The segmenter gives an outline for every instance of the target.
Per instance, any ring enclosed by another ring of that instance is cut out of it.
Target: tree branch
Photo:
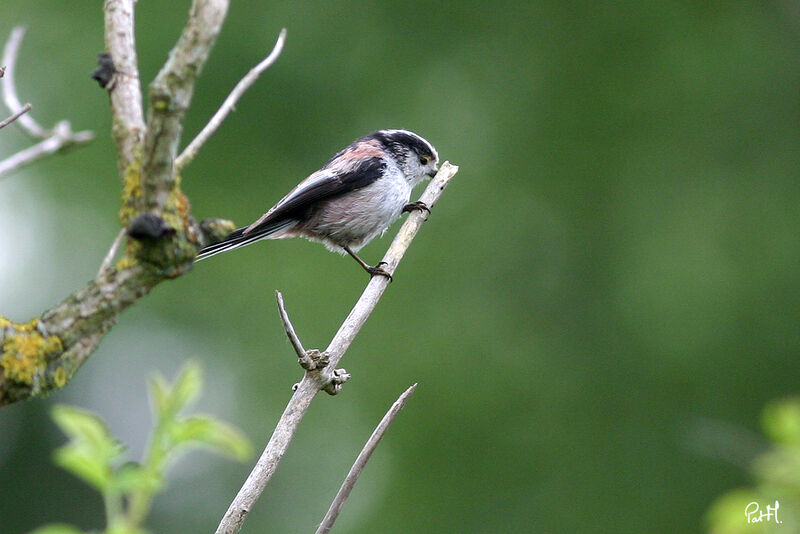
[[[143,195],[146,209],[162,212],[175,185],[174,163],[181,135],[184,115],[190,104],[196,80],[222,27],[229,4],[228,0],[193,0],[188,21],[176,45],[171,52],[169,58],[150,86],[149,95],[150,105],[147,118],[147,131],[144,144]]]
[[[246,74],[237,84],[218,110],[212,117],[209,122],[184,150],[175,162],[175,166],[180,170],[192,161],[201,147],[221,125],[229,113],[234,110],[236,104],[246,91],[255,83],[259,76],[277,60],[281,53],[286,39],[286,29],[284,28],[280,33],[277,41],[269,55]]]
[[[22,105],[16,91],[15,75],[16,71],[16,62],[19,54],[20,46],[26,30],[24,27],[18,26],[13,28],[11,33],[4,47],[2,62],[6,69],[4,78],[3,91],[4,102],[6,106],[11,112],[15,112],[20,109]],[[51,132],[40,125],[29,115],[19,119],[19,124],[25,131],[29,135],[34,138],[41,139],[49,137]]]
[[[329,362],[324,369],[307,370],[294,392],[277,424],[269,441],[260,458],[226,512],[217,529],[215,534],[234,534],[239,532],[249,512],[265,488],[287,449],[309,405],[318,392],[342,380],[335,368],[373,310],[389,283],[388,277],[374,276],[324,352]],[[402,258],[427,217],[422,211],[413,211],[407,218],[383,258],[386,271],[393,275]],[[432,209],[444,190],[458,171],[458,167],[445,162],[419,199]]]
[[[121,178],[140,153],[145,127],[142,103],[142,98],[135,41],[134,24],[134,7],[137,0],[104,0],[104,36],[106,51],[111,57],[116,71],[113,80],[106,86],[109,91],[112,120],[112,133],[117,149],[118,167]]]
[[[316,531],[316,534],[327,534],[331,529],[341,510],[367,463],[388,429],[417,387],[416,383],[411,386],[396,400],[382,419],[367,441],[347,475],[323,520]]]
[[[180,137],[183,115],[190,102],[194,81],[208,55],[225,16],[228,0],[195,0],[182,35],[150,91],[151,110],[147,125],[143,123],[133,33],[133,12],[135,0],[105,0],[106,44],[115,66],[115,74],[106,86],[111,94],[111,110],[120,171],[123,182],[123,205],[119,215],[128,236],[124,256],[113,265],[113,245],[95,280],[37,318],[20,325],[0,316],[0,406],[46,393],[64,386],[92,352],[123,311],[163,281],[184,274],[190,270],[198,249],[203,243],[203,231],[190,215],[188,201],[179,188],[172,163]],[[58,143],[69,131],[69,123],[61,122],[54,131],[53,136],[11,161],[17,166],[67,145]],[[13,34],[9,65],[13,64],[21,33],[18,29]],[[215,227],[226,227],[225,221],[215,221]],[[70,134],[73,141],[81,134]]]

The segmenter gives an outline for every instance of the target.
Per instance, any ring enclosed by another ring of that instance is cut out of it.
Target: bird
[[[222,240],[202,248],[197,255],[196,262],[261,240],[300,237],[323,244],[331,251],[350,255],[370,276],[381,275],[392,278],[379,264],[371,266],[357,255],[358,251],[378,235],[382,235],[404,212],[430,210],[423,202],[409,202],[412,189],[425,179],[434,177],[438,170],[439,155],[432,144],[416,133],[402,129],[383,129],[359,138],[336,154],[318,170],[303,180],[263,215],[249,225],[235,230]]]

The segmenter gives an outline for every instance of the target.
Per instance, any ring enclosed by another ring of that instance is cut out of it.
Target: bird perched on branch
[[[397,129],[378,131],[358,139],[338,153],[321,168],[302,181],[288,194],[252,224],[234,231],[221,241],[203,248],[196,259],[200,260],[262,240],[301,237],[322,243],[331,251],[349,254],[371,275],[391,276],[379,266],[370,266],[355,253],[389,227],[403,212],[429,209],[421,202],[409,203],[411,191],[422,180],[435,175],[438,169],[438,154],[434,147],[422,137],[410,131]]]

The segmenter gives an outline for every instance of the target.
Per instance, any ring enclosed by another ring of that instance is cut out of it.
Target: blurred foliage
[[[693,532],[704,528],[703,516],[717,496],[750,482],[743,466],[761,451],[753,423],[767,401],[798,393],[800,301],[800,18],[796,1],[729,2],[673,0],[662,2],[448,2],[339,0],[335,2],[235,0],[187,115],[184,144],[202,127],[241,76],[270,50],[281,27],[289,28],[286,49],[186,170],[182,179],[196,218],[221,217],[246,225],[350,141],[378,128],[405,127],[426,137],[461,170],[410,249],[384,298],[341,364],[354,376],[338,397],[314,402],[267,492],[251,512],[244,532],[312,531],[387,403],[414,381],[420,384],[414,399],[381,444],[336,524],[346,533],[469,532]],[[47,421],[53,403],[76,404],[100,415],[133,453],[144,450],[149,423],[139,385],[154,368],[169,376],[189,357],[202,362],[210,382],[200,406],[244,428],[251,441],[264,445],[300,374],[275,310],[274,289],[281,289],[304,345],[324,348],[367,281],[354,262],[300,239],[262,243],[200,263],[192,274],[159,287],[124,315],[65,391],[0,411],[0,522],[3,533],[22,534],[46,522],[63,521],[89,530],[103,514],[102,502],[48,460],[59,439]],[[69,118],[75,129],[94,129],[96,141],[0,181],[0,306],[5,317],[27,322],[93,277],[118,228],[119,190],[106,96],[89,77],[103,48],[101,2],[1,0],[0,41],[16,23],[28,25],[17,70],[20,94],[43,125]],[[154,532],[204,533],[217,524],[251,467],[205,458],[175,465],[169,486],[154,503],[148,525]],[[180,32],[190,1],[137,2],[137,42],[143,84],[152,79]],[[0,157],[30,144],[14,127],[0,134]],[[362,251],[366,261],[378,261],[396,227]]]
[[[749,470],[755,480],[754,486],[732,490],[718,498],[707,513],[708,531],[713,534],[734,534],[751,532],[795,534],[800,532],[800,449],[800,397],[772,403],[765,408],[762,419],[764,431],[770,441],[770,446],[753,460]],[[749,520],[742,521],[743,512]]]
[[[242,461],[252,455],[251,445],[239,431],[209,416],[182,417],[182,413],[196,401],[202,387],[201,369],[196,365],[187,362],[171,385],[157,374],[150,382],[150,402],[153,410],[154,426],[143,462],[122,461],[124,447],[108,433],[108,429],[100,418],[83,410],[60,404],[53,408],[53,418],[69,439],[68,443],[55,451],[55,462],[102,494],[107,517],[106,534],[145,534],[144,523],[149,513],[153,498],[164,489],[166,476],[172,464],[190,450],[203,447]],[[70,534],[81,530],[65,525],[49,525],[36,530],[34,534]]]

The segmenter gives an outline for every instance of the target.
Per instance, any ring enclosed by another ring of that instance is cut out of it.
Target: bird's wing
[[[304,180],[272,208],[249,226],[242,231],[244,236],[258,232],[262,229],[271,228],[278,221],[292,218],[318,201],[337,196],[367,186],[379,179],[385,171],[386,163],[382,158],[372,157],[361,160],[349,170],[338,172],[332,168],[324,168],[314,173]]]

